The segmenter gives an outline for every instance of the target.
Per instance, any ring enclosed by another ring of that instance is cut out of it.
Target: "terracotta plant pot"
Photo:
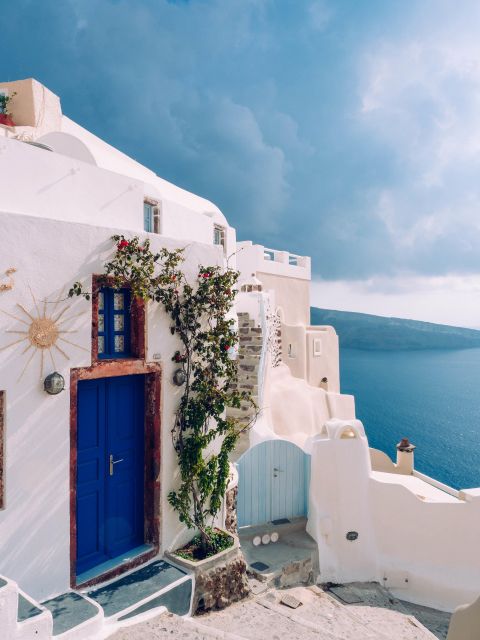
[[[7,114],[2,113],[1,115],[0,113],[0,124],[8,126],[15,126],[15,124],[10,116]]]

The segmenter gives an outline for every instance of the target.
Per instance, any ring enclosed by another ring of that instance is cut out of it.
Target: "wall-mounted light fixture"
[[[52,395],[56,395],[63,391],[65,387],[65,381],[62,375],[57,372],[53,372],[46,377],[44,381],[44,389],[48,394]]]
[[[173,383],[178,386],[182,386],[186,381],[186,375],[183,369],[179,368],[173,373]]]

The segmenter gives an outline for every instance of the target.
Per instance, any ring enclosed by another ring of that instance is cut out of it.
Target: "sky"
[[[476,0],[94,0],[16,0],[10,4],[0,43],[0,80],[34,77],[61,97],[63,111],[74,120],[176,184],[212,200],[222,209],[241,240],[250,239],[269,247],[313,257],[312,305],[480,328],[480,3]]]

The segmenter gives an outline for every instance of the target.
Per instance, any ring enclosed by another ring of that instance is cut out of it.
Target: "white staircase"
[[[53,621],[51,613],[44,607],[22,592],[14,582],[0,575],[0,640],[49,640],[52,636]]]
[[[237,362],[237,381],[234,387],[240,392],[250,392],[252,399],[257,405],[259,390],[259,371],[263,341],[262,328],[256,325],[254,320],[250,318],[249,313],[238,313],[239,331],[239,348]],[[240,408],[227,407],[226,416],[238,419],[241,424],[248,425],[258,410],[248,402],[242,402]],[[231,461],[235,462],[249,447],[249,436],[247,430],[240,438],[234,451],[231,455]]]
[[[106,637],[120,628],[165,612],[171,611],[182,617],[190,613],[193,588],[193,577],[166,560],[157,557],[150,562],[86,591],[70,590],[47,600],[40,604],[21,591],[15,582],[0,575],[0,640],[98,640]]]

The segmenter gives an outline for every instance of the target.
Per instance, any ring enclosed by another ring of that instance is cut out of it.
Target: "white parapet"
[[[301,256],[285,251],[276,250],[267,248],[262,245],[254,244],[251,241],[237,242],[237,265],[242,274],[261,273],[307,280],[311,280],[311,259],[307,256]]]

